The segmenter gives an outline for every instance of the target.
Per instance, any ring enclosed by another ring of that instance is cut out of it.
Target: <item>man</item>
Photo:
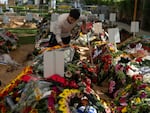
[[[74,28],[78,21],[80,16],[80,11],[77,9],[72,9],[68,15],[68,13],[62,14],[58,17],[58,20],[57,20],[55,25],[53,31],[52,31],[54,35],[53,34],[53,39],[52,36],[49,42],[49,46],[51,47],[52,46],[58,45],[58,44],[62,46],[66,46],[65,45],[70,43],[70,38],[71,30]],[[55,36],[55,40],[54,38]]]

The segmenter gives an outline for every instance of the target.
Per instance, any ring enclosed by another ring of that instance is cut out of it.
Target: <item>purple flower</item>
[[[115,109],[119,112],[121,112],[121,111],[123,107],[121,106],[119,106]]]
[[[112,93],[114,91],[116,83],[114,82],[116,81],[110,81],[109,88],[109,93]]]
[[[140,97],[141,98],[146,98],[147,96],[148,95],[144,92],[141,92]]]
[[[120,105],[125,106],[127,106],[128,105],[126,101],[127,101],[126,98],[122,97],[119,99]]]
[[[115,72],[122,71],[123,71],[124,67],[120,64],[116,64],[115,68]]]
[[[137,90],[141,90],[146,88],[147,86],[147,84],[143,84],[139,86],[138,85]]]
[[[123,85],[124,84],[126,83],[126,79],[122,79],[121,81]]]
[[[113,95],[115,99],[117,97],[119,92],[121,91],[119,90],[117,90]]]

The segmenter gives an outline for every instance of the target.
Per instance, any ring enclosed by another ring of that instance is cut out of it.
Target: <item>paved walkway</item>
[[[126,30],[129,32],[130,32],[130,26],[128,24],[120,23],[122,22],[117,22],[118,27]],[[140,29],[140,32],[136,33],[136,35],[150,38],[150,32],[144,31]]]

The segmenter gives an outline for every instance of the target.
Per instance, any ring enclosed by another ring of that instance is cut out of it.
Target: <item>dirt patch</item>
[[[29,61],[27,59],[27,55],[33,52],[34,48],[34,44],[30,44],[26,45],[22,45],[15,50],[10,52],[10,54],[9,54],[13,59],[14,60],[21,65],[19,66],[15,69],[10,69],[12,68],[8,65],[0,65],[0,79],[2,83],[2,86],[0,88],[1,89],[17,76],[17,75],[21,73],[25,66],[29,65]]]

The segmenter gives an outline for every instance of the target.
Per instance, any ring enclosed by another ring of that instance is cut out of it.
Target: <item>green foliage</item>
[[[149,30],[150,32],[150,18],[149,20],[150,16],[149,14],[150,10],[150,6],[149,8],[150,4],[150,1],[149,0],[145,0],[144,4],[143,7],[144,5],[143,12],[143,19],[142,28],[145,30]]]
[[[119,10],[121,15],[120,14],[121,18],[126,19],[126,21],[131,20],[132,20],[134,9],[134,2],[131,0],[126,0],[121,2],[120,2],[118,6],[119,6]]]

